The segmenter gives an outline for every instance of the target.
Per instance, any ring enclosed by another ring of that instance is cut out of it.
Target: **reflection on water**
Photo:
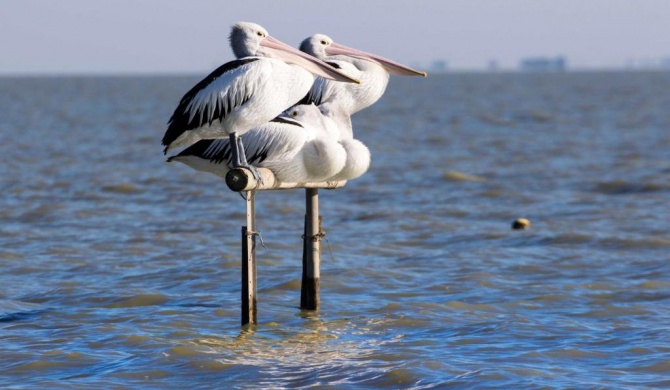
[[[327,237],[322,262],[322,308],[317,314],[298,310],[304,201],[301,191],[265,192],[257,195],[258,225],[268,249],[258,248],[259,326],[239,328],[239,228],[244,222],[244,201],[216,177],[164,162],[159,142],[174,104],[195,78],[0,78],[0,150],[5,165],[0,202],[0,318],[1,338],[0,384],[19,388],[126,387],[259,387],[516,388],[563,387],[586,388],[667,387],[670,305],[669,259],[670,73],[572,73],[564,74],[437,74],[424,79],[393,78],[383,100],[353,118],[357,136],[372,149],[372,170],[342,189],[319,192]],[[533,228],[523,231],[510,230],[512,220],[528,217]]]

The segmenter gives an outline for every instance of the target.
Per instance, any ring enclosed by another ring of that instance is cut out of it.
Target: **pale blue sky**
[[[624,66],[628,61],[636,63],[670,57],[670,1],[662,0],[378,0],[271,0],[255,1],[189,0],[0,0],[0,73],[140,73],[205,72],[232,58],[227,39],[230,25],[241,20],[257,22],[267,28],[272,36],[295,46],[305,37],[318,32],[327,34],[343,44],[386,56],[411,65],[428,64],[435,60],[445,59],[451,69],[483,69],[489,60],[497,60],[502,67],[515,67],[522,57],[565,55],[571,67]]]

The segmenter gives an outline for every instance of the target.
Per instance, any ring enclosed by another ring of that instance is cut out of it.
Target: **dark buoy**
[[[511,228],[514,230],[523,230],[528,229],[531,227],[531,223],[528,219],[524,218],[518,218],[512,223]]]

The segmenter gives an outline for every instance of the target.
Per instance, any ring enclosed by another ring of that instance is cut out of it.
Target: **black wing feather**
[[[230,164],[231,154],[230,143],[228,139],[208,139],[201,140],[186,148],[175,156],[168,158],[168,162],[172,161],[175,157],[186,156],[193,156],[209,160],[212,163],[218,164],[223,163]],[[266,160],[272,147],[272,143],[268,143],[255,151],[253,155],[247,157],[247,161],[251,164],[257,165]],[[283,116],[279,116],[269,121],[280,123],[287,124],[304,128],[298,121]],[[249,151],[244,144],[245,135],[241,137],[245,153]]]
[[[228,163],[231,155],[230,145],[227,139],[209,139],[205,140],[201,140],[186,148],[175,156],[168,158],[168,163],[177,157],[190,156],[201,157],[199,158],[209,159],[210,162],[218,164],[223,162]],[[215,143],[219,143],[223,146],[215,149],[212,149]]]
[[[218,101],[214,106],[208,105],[205,109],[206,112],[197,111],[191,118],[191,113],[187,112],[190,103],[197,94],[222,75],[234,69],[251,62],[258,60],[258,58],[245,58],[231,61],[224,64],[215,70],[189,90],[183,97],[168,122],[168,128],[162,140],[163,146],[168,146],[180,136],[185,131],[197,128],[203,125],[202,118],[211,118],[208,122],[209,125],[215,120],[224,118],[235,105],[229,99],[227,106],[224,106],[223,101]],[[250,97],[245,97],[242,103],[247,101]]]

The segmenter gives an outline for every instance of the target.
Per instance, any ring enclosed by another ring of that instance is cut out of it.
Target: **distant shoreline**
[[[526,74],[531,75],[572,74],[599,73],[670,73],[670,68],[631,69],[619,68],[585,68],[581,69],[567,69],[563,71],[529,71],[510,69],[502,69],[494,71],[490,71],[478,69],[458,69],[442,71],[435,71],[427,70],[428,75],[452,75],[471,74],[494,75],[503,75],[507,74],[522,75]],[[182,77],[186,78],[193,77],[202,77],[207,71],[200,72],[150,73],[58,73],[0,73],[0,79],[17,78],[57,78],[61,77],[68,78],[121,78]]]

